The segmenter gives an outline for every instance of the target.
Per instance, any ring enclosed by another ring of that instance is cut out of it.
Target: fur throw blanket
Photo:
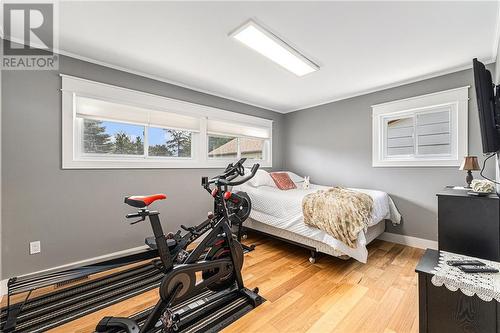
[[[302,204],[304,219],[305,224],[319,229],[324,231],[352,248],[356,248],[356,242],[359,232],[366,228],[373,211],[373,199],[367,194],[339,187],[335,187],[324,190],[320,190],[304,197]]]

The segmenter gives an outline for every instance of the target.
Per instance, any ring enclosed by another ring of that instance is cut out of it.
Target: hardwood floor
[[[422,250],[376,240],[369,247],[369,257],[367,265],[353,260],[346,261],[323,255],[314,266],[307,261],[307,251],[277,241],[263,240],[258,245],[260,252],[255,251],[247,255],[244,271],[245,283],[250,287],[258,286],[267,302],[227,328],[224,332],[418,332],[418,320],[417,279],[414,269],[424,250]]]
[[[258,244],[256,250],[246,255],[243,273],[246,286],[250,288],[259,287],[261,295],[268,299],[265,303],[226,328],[223,332],[375,332],[391,333],[396,332],[418,332],[418,322],[417,276],[414,269],[424,250],[422,250],[377,240],[368,246],[369,254],[368,264],[362,264],[352,259],[347,261],[324,255],[320,256],[316,264],[310,264],[308,260],[309,254],[307,250],[268,238],[253,236],[246,242]],[[154,290],[79,319],[50,331],[53,332],[92,332],[100,318],[108,315],[127,316],[153,305],[157,299],[157,291]]]

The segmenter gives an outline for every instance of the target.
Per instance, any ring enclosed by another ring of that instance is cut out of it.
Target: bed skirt
[[[345,254],[324,243],[295,233],[290,231],[272,226],[255,220],[249,217],[244,223],[244,228],[258,231],[274,236],[285,239],[306,247],[311,248],[318,252],[324,253],[332,256],[339,257],[348,258]],[[367,245],[375,239],[385,231],[385,221],[381,221],[375,225],[368,228],[366,234]]]

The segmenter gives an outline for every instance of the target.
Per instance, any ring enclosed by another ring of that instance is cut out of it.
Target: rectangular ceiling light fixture
[[[250,20],[229,35],[257,52],[273,61],[298,76],[303,76],[312,72],[319,70],[319,66],[315,64],[274,34],[260,26],[252,20]]]

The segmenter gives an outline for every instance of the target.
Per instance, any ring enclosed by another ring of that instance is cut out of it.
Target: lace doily
[[[463,294],[470,296],[476,295],[481,299],[485,301],[490,301],[494,299],[500,303],[500,273],[464,273],[458,267],[449,266],[446,262],[450,260],[479,260],[489,266],[500,270],[500,263],[472,257],[451,253],[444,251],[440,251],[439,262],[432,272],[433,276],[431,280],[432,284],[436,286],[443,286],[452,291],[460,290]]]

